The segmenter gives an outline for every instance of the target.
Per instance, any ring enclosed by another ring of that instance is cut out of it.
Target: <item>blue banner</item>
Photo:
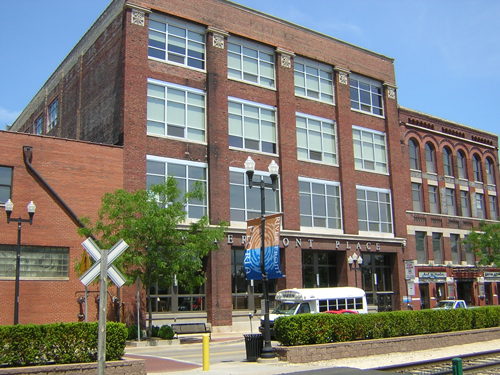
[[[265,218],[265,235],[264,268],[268,279],[274,279],[284,277],[280,264],[280,253],[279,244],[281,224],[281,214],[270,215]],[[244,267],[247,279],[258,280],[262,280],[261,257],[261,246],[262,242],[261,227],[261,219],[253,219],[248,221],[247,232],[247,238],[246,249],[244,259]]]

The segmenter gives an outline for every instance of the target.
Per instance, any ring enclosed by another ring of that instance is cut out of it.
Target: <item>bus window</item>
[[[354,301],[355,302],[353,298],[347,298],[347,307],[348,305],[347,309],[349,310],[353,310],[355,309],[355,305]]]
[[[355,301],[356,305],[356,309],[363,309],[363,299],[361,298],[356,298]]]
[[[298,314],[310,313],[310,307],[308,303],[302,303],[299,308],[299,309],[297,313]]]
[[[328,309],[327,300],[319,300],[319,311],[322,312],[327,311]]]
[[[345,299],[338,299],[338,310],[342,310],[346,309],[346,303]]]
[[[328,310],[338,310],[337,305],[337,300],[335,299],[332,299],[328,300],[329,305]]]

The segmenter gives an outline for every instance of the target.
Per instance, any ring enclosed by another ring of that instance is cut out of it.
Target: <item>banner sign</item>
[[[280,264],[280,254],[279,249],[281,222],[281,214],[273,214],[265,217],[265,228],[264,255],[265,272],[269,280],[284,277]],[[261,227],[261,217],[247,221],[247,240],[244,261],[244,266],[247,279],[252,280],[262,280],[261,261],[261,244],[262,240]]]

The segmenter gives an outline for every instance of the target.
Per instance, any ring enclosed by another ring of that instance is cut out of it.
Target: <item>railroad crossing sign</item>
[[[80,278],[80,281],[87,287],[100,273],[101,250],[90,237],[88,239],[83,242],[82,245],[95,262]],[[107,276],[112,280],[114,284],[120,287],[125,284],[126,280],[116,267],[112,265],[112,262],[118,258],[129,246],[124,240],[120,240],[109,250],[107,260]]]

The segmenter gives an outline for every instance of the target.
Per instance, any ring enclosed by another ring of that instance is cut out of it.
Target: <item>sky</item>
[[[372,51],[395,59],[397,93],[399,105],[496,134],[500,134],[500,117],[498,113],[500,106],[500,0],[244,0],[234,0],[238,3]],[[111,0],[0,0],[3,17],[0,26],[0,130],[12,123],[74,46],[109,4]]]

